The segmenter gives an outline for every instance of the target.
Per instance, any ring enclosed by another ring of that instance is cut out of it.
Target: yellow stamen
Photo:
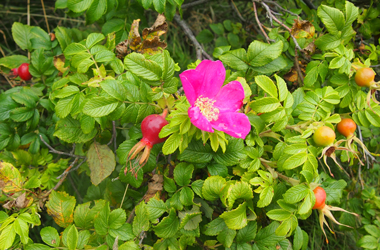
[[[210,99],[206,97],[202,97],[202,95],[198,97],[194,105],[199,108],[203,116],[205,116],[208,121],[216,121],[218,118],[219,113],[219,109],[215,107],[214,106],[215,100]]]

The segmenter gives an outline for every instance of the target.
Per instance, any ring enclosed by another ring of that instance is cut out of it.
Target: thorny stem
[[[50,152],[62,155],[65,155],[75,158],[87,159],[85,158],[87,157],[78,155],[73,154],[60,151],[57,150],[52,147],[45,141],[41,135],[40,134],[40,138],[43,143],[50,149]]]

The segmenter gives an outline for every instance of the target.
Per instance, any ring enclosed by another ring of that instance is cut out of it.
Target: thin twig
[[[48,15],[45,16],[50,19],[54,19],[68,21],[83,23],[86,21],[77,19],[72,19],[61,17],[54,16]],[[29,15],[26,13],[17,12],[7,11],[0,11],[0,13],[6,14],[21,15]],[[44,17],[44,15],[38,14],[29,14],[32,18],[33,16],[37,17]]]
[[[301,71],[298,59],[298,51],[296,47],[295,49],[295,56],[294,61],[295,59],[295,64],[298,76],[298,82],[303,85],[304,79],[303,74],[302,76],[302,71]]]
[[[44,15],[47,28],[48,33],[50,33],[50,30],[48,20],[46,14],[44,3],[44,2],[45,1],[41,0],[42,7]]]
[[[196,51],[197,58],[198,60],[202,60],[202,55],[207,58],[207,59],[212,60],[212,57],[205,52],[200,44],[196,39],[193,33],[186,22],[187,21],[182,20],[180,16],[177,14],[175,14],[174,19],[181,27],[185,33],[193,43],[195,47]]]
[[[67,170],[67,173],[70,173],[77,170],[82,164],[86,162],[87,158],[83,159],[75,168],[71,168]],[[62,178],[65,174],[66,170],[64,173],[57,177],[57,179],[58,179]]]
[[[264,0],[265,2],[271,4],[276,5],[276,7],[277,7],[281,10],[294,16],[297,16],[298,18],[299,15],[284,8],[276,2],[274,1],[272,1]]]
[[[181,8],[184,9],[194,6],[202,4],[207,2],[210,0],[200,0],[196,1],[188,3],[182,5]]]
[[[87,159],[85,158],[87,157],[78,155],[73,154],[60,151],[57,150],[52,147],[45,141],[41,135],[40,134],[40,138],[43,143],[50,149],[50,152],[62,155],[65,155],[75,158]]]
[[[206,246],[204,244],[197,236],[196,239],[196,240],[199,246],[204,250],[208,250],[209,248]]]
[[[129,187],[129,184],[127,184],[123,197],[120,205],[120,209],[122,207],[126,194]]]
[[[362,188],[363,191],[364,188],[364,184],[361,174],[361,164],[359,160],[358,169],[358,178]],[[361,131],[360,126],[357,126],[359,137],[359,139],[363,142],[362,134]],[[369,168],[369,159],[367,159],[367,168]],[[364,156],[366,153],[366,152],[363,147],[362,149]]]
[[[293,40],[296,48],[300,51],[302,51],[302,50],[298,43],[296,39],[291,33],[292,32],[290,28],[286,25],[277,19],[268,6],[264,2],[260,2],[263,7],[267,10],[267,14],[271,17],[269,18],[272,19],[275,21],[287,30],[289,31],[289,33]]]
[[[241,14],[238,9],[236,5],[233,0],[231,0],[231,4],[236,13],[240,19],[244,22],[246,22],[246,21]]]
[[[272,41],[274,41],[270,39],[263,28],[261,22],[259,20],[256,7],[255,1],[253,1],[253,7],[256,21],[261,31],[266,39],[266,40],[269,44]]]

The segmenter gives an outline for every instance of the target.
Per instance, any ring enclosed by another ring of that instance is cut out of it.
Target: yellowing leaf
[[[56,56],[54,56],[54,60],[53,61],[55,68],[56,68],[62,73],[63,73],[70,67],[64,67],[65,63],[65,58],[63,54],[62,55]]]
[[[18,170],[12,164],[3,162],[0,162],[0,188],[3,192],[7,193],[12,192],[17,192],[22,190],[23,188],[22,178]]]
[[[60,226],[65,228],[66,227],[70,225],[73,221],[74,208],[76,203],[75,197],[69,195],[65,192],[57,192],[53,190],[51,194],[49,196],[49,200],[46,204],[48,214],[53,217],[54,221]]]
[[[111,174],[114,170],[116,165],[115,156],[113,152],[109,148],[107,145],[101,145],[95,142],[90,147],[87,153],[88,160],[87,161],[89,165],[91,172],[91,180],[94,185],[98,185],[100,183]]]

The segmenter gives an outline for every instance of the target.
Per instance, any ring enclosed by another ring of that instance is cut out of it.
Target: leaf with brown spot
[[[71,224],[73,223],[73,217],[76,201],[75,197],[69,195],[65,192],[58,192],[53,190],[51,194],[49,196],[49,200],[46,204],[48,214],[53,217],[54,221],[60,226],[65,228]]]
[[[21,176],[17,168],[15,168],[12,164],[3,162],[0,162],[0,188],[2,192],[7,193],[11,192],[13,193],[21,191],[23,188],[23,181]]]
[[[141,38],[139,32],[139,25],[140,19],[135,19],[137,20],[134,20],[131,26],[131,29],[129,33],[128,40],[129,47],[134,50],[137,50],[137,48],[140,44],[141,42]]]
[[[296,38],[311,38],[314,36],[315,32],[315,28],[312,23],[308,22],[310,21],[294,19],[295,22],[294,23],[291,30],[291,34]]]
[[[98,185],[100,183],[111,174],[114,170],[116,165],[115,156],[113,152],[109,148],[107,145],[101,145],[95,141],[90,147],[87,153],[88,162],[91,173],[90,178],[91,176],[91,181],[94,185]]]
[[[168,25],[167,25],[165,16],[163,14],[159,14],[154,24],[149,28],[145,28],[142,33],[142,38],[145,40],[152,40],[156,37],[158,37],[166,33],[167,33]]]
[[[15,207],[19,208],[20,209],[27,207],[31,205],[33,201],[33,198],[28,198],[26,197],[26,193],[23,193],[23,194],[19,196],[16,200]]]
[[[66,72],[67,71],[69,67],[64,67],[65,63],[65,58],[63,54],[62,54],[58,56],[54,56],[54,60],[53,61],[55,68],[57,68],[57,70],[58,70],[62,73]]]
[[[139,28],[139,24],[140,18],[133,21],[129,34],[128,39],[119,43],[116,47],[117,57],[122,60],[125,56],[133,51],[143,54],[148,54],[152,55],[160,52],[160,48],[164,49],[168,46],[165,42],[160,40],[160,36],[167,33],[168,25],[167,25],[165,16],[163,14],[159,14],[154,24],[149,28],[145,28],[142,33],[142,40],[138,30]]]

